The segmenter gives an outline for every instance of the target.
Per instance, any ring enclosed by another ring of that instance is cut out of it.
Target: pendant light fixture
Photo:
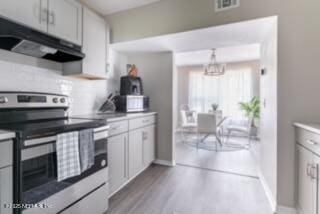
[[[204,65],[204,75],[209,76],[219,76],[225,74],[226,70],[226,64],[218,64],[216,57],[216,49],[212,49],[212,54],[210,58],[210,62],[209,63]]]

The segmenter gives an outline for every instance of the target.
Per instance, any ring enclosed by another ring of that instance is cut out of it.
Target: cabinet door
[[[125,133],[123,134],[112,137],[111,136],[108,140],[108,159],[109,173],[109,177],[110,195],[114,193],[128,178],[127,167],[127,134]]]
[[[78,2],[74,0],[49,0],[48,5],[49,10],[48,21],[48,33],[76,44],[82,45],[82,5]]]
[[[47,16],[46,12],[47,6],[47,0],[0,0],[0,14],[5,17],[12,20],[28,26],[33,28],[39,30],[46,32],[47,30]]]
[[[315,155],[314,154],[314,158],[315,170],[313,171],[313,175],[316,179],[316,188],[314,188],[314,197],[316,200],[316,205],[315,203],[314,207],[316,210],[317,214],[320,214],[320,184],[319,173],[320,161],[320,157]]]
[[[83,51],[86,56],[83,60],[83,73],[91,76],[97,76],[102,78],[106,76],[106,39],[107,41],[106,34],[106,24],[104,20],[96,14],[90,10],[84,7],[83,14]]]
[[[3,214],[11,214],[13,213],[12,209],[6,208],[5,207],[6,204],[12,204],[13,198],[13,186],[12,179],[13,181],[12,172],[12,167],[8,167],[0,169],[0,213]]]
[[[144,165],[146,166],[150,164],[154,161],[155,157],[155,125],[151,125],[153,126],[148,126],[144,128],[143,137],[144,138],[143,143],[143,150],[144,156],[143,154],[144,160]]]
[[[307,150],[302,147],[299,146],[298,151],[298,205],[299,213],[302,214],[314,214],[316,210],[315,207],[315,203],[316,197],[315,199],[314,195],[316,188],[315,182],[310,175],[311,169],[312,171],[313,158],[313,154]]]
[[[130,131],[129,134],[129,176],[130,178],[134,176],[143,169],[144,164],[143,163],[143,129],[136,129],[138,130]]]

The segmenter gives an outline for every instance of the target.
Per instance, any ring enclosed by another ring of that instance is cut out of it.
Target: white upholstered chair
[[[252,147],[251,146],[251,135],[252,123],[252,119],[248,118],[249,119],[238,121],[237,123],[230,121],[230,122],[227,126],[227,144],[229,141],[229,139],[232,133],[232,132],[236,132],[244,134],[248,139],[248,148]]]
[[[220,126],[218,126],[216,115],[211,113],[199,113],[197,116],[197,121],[198,125],[197,128],[198,138],[197,148],[198,148],[200,143],[204,143],[207,138],[211,135],[214,135],[216,139],[215,146],[216,144],[216,150],[217,152],[217,147],[219,143],[222,147],[222,138]]]

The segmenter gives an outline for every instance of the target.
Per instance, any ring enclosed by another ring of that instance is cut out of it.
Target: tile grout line
[[[255,179],[259,179],[259,177],[257,176],[249,175],[238,173],[228,171],[213,169],[208,168],[204,167],[195,166],[186,164],[178,163],[176,163],[176,165],[184,167],[188,167],[198,169],[209,171],[221,173],[226,174],[238,176],[250,178]]]

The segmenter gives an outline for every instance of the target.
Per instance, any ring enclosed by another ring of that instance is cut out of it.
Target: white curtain
[[[189,76],[189,104],[192,110],[199,112],[207,112],[212,109],[211,104],[215,103],[219,105],[218,109],[223,111],[223,115],[226,116],[236,118],[241,118],[244,116],[242,111],[239,108],[239,102],[245,102],[250,100],[253,96],[252,71],[250,67],[244,68],[231,69],[227,70],[225,74],[221,76],[205,76],[202,70],[190,71]]]

